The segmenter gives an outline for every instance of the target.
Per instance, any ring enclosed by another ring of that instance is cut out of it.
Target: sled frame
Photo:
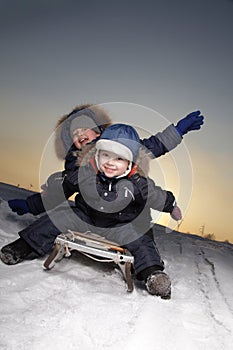
[[[128,250],[120,246],[115,242],[107,240],[103,237],[90,232],[81,233],[77,231],[72,231],[70,230],[66,233],[58,235],[55,241],[54,249],[45,261],[43,265],[46,270],[50,270],[54,267],[56,263],[63,259],[65,257],[69,257],[72,251],[77,251],[94,260],[104,263],[109,262],[113,262],[119,267],[127,286],[127,291],[132,292],[134,288],[133,283],[132,272],[132,268],[134,259]]]

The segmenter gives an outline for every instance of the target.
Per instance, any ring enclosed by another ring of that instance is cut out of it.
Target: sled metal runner
[[[45,261],[44,264],[45,269],[50,270],[54,267],[56,262],[60,261],[64,257],[68,257],[71,255],[71,251],[75,250],[94,260],[104,263],[109,262],[114,262],[120,269],[126,282],[127,286],[127,291],[132,292],[134,287],[133,286],[133,281],[131,272],[134,259],[132,255],[125,249],[120,246],[115,242],[107,240],[105,238],[90,232],[82,233],[75,231],[70,230],[66,233],[62,234],[56,237],[54,249]]]

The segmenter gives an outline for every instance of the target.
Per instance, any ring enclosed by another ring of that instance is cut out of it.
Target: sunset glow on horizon
[[[36,191],[40,190],[41,181],[45,181],[52,171],[61,170],[63,163],[56,159],[52,137],[57,120],[63,115],[70,112],[77,104],[89,103],[106,105],[114,122],[125,122],[145,130],[145,135],[151,135],[176,122],[192,111],[200,110],[205,117],[205,123],[200,131],[193,131],[184,136],[182,143],[169,154],[152,161],[150,175],[159,185],[175,193],[184,215],[179,227],[180,231],[198,234],[213,234],[216,240],[233,242],[232,214],[233,210],[233,166],[232,157],[233,141],[232,137],[233,123],[232,113],[233,49],[233,2],[226,0],[203,0],[155,1],[138,2],[121,0],[116,3],[103,0],[98,2],[90,1],[85,2],[65,1],[33,2],[12,0],[1,4],[0,18],[1,40],[1,84],[0,107],[1,121],[0,140],[1,170],[0,181]],[[160,222],[177,229],[177,222],[172,222],[164,213]],[[126,105],[125,114],[115,106]],[[163,117],[159,119],[152,115],[154,111]]]

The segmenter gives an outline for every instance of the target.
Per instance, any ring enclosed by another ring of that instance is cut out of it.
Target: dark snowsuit
[[[57,202],[64,202],[64,196],[67,199],[76,192],[79,192],[75,199],[75,207],[70,207],[67,201],[62,207],[58,207],[54,210],[38,219],[32,224],[18,233],[38,254],[42,256],[51,250],[57,235],[70,229],[82,232],[89,231],[95,232],[104,236],[108,239],[113,240],[126,247],[132,254],[135,260],[135,271],[138,278],[144,270],[152,267],[163,270],[164,266],[154,242],[149,232],[151,219],[150,208],[161,211],[168,212],[172,212],[175,199],[171,192],[163,190],[159,187],[155,185],[151,179],[141,176],[136,172],[132,172],[128,177],[119,179],[109,179],[97,172],[93,160],[88,165],[78,168],[71,174],[66,176],[63,182],[63,193],[55,193]],[[31,197],[29,204],[32,206],[37,207],[36,201],[38,197]]]
[[[77,150],[73,143],[65,157],[65,170],[51,175],[48,180],[48,184],[47,188],[50,193],[49,194],[47,199],[41,198],[41,194],[37,193],[27,198],[27,203],[31,213],[34,215],[37,215],[51,209],[55,207],[61,203],[60,196],[57,199],[56,195],[56,191],[61,192],[61,185],[63,181],[66,176],[71,176],[72,172],[76,171],[78,167],[77,164],[77,160],[79,156],[80,151]],[[177,146],[181,142],[182,138],[175,129],[174,125],[170,125],[163,131],[151,136],[147,139],[140,140],[142,146],[147,153],[149,153],[151,158],[156,158],[161,156],[168,152]],[[93,146],[97,140],[92,142]],[[44,206],[46,202],[46,209]]]
[[[133,194],[132,203],[123,211],[116,209],[115,213],[102,214],[102,209],[93,212],[80,193],[76,197],[76,207],[70,208],[66,199],[78,190],[75,179],[79,171],[77,164],[77,158],[79,158],[79,152],[72,143],[70,135],[70,124],[76,109],[72,113],[66,116],[59,121],[57,138],[62,142],[66,153],[65,162],[65,169],[63,172],[54,174],[49,177],[46,197],[38,193],[27,198],[27,203],[30,211],[34,216],[54,208],[63,202],[63,208],[58,207],[52,212],[42,217],[30,226],[23,230],[19,233],[39,255],[43,255],[51,250],[55,239],[57,235],[69,229],[84,231],[90,230],[105,235],[108,239],[120,240],[120,243],[125,244],[135,258],[135,268],[137,273],[150,266],[157,266],[163,270],[163,263],[156,248],[151,235],[142,235],[150,229],[150,222],[151,220],[149,207],[147,199],[147,193],[142,192],[143,186],[147,188],[147,180],[150,188],[154,187],[153,181],[140,177],[136,180],[136,174],[127,180],[133,187]],[[177,146],[182,140],[174,125],[170,125],[162,132],[158,133],[154,136],[140,141],[152,158],[159,157]],[[121,193],[116,189],[117,183],[109,184],[104,178],[97,175],[99,186],[97,185],[99,194],[97,200],[92,198],[92,205],[94,199],[98,204],[100,196],[106,201],[106,196],[116,203],[114,196],[116,192]],[[82,110],[80,114],[85,114],[91,117],[94,121],[98,121],[97,125],[104,128],[110,125],[110,121],[106,115],[93,112],[91,107],[86,106],[86,109]],[[162,203],[155,198],[151,207],[159,210],[172,211],[172,204],[174,200],[167,196],[164,191]],[[140,212],[144,213],[137,220],[134,220]],[[124,192],[121,188],[123,202],[125,201]],[[110,188],[112,185],[112,190],[107,190],[106,186]],[[86,190],[88,194],[89,185]],[[143,210],[144,206],[148,210]]]

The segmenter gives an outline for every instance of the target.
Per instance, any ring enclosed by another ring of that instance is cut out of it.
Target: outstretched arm
[[[200,129],[204,122],[204,117],[202,116],[200,111],[194,111],[182,119],[174,126],[173,124],[169,125],[166,129],[146,139],[141,140],[141,144],[150,152],[152,158],[156,158],[170,151],[180,144],[182,140],[183,135],[184,135],[190,131],[196,130]]]
[[[34,215],[38,215],[57,206],[69,198],[73,194],[72,189],[68,188],[67,187],[63,188],[63,180],[64,180],[62,172],[57,172],[51,175],[50,175],[45,184],[40,187],[44,190],[40,193],[36,193],[27,197],[26,199],[17,199],[9,200],[8,204],[12,211],[17,213],[19,215],[23,215],[29,213]]]

